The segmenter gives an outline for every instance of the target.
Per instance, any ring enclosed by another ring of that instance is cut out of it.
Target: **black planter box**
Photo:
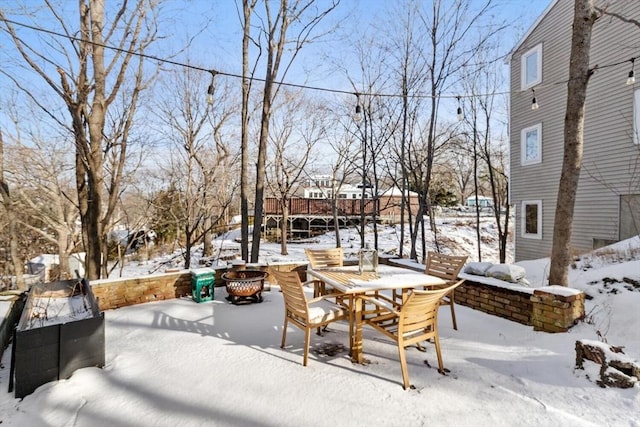
[[[15,397],[21,398],[33,392],[37,387],[48,382],[69,378],[76,369],[87,367],[104,367],[105,359],[104,314],[100,312],[98,304],[87,282],[83,280],[70,280],[34,285],[29,292],[25,307],[15,332],[12,359],[12,367],[15,383]]]

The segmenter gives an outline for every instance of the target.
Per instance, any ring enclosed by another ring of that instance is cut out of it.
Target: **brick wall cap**
[[[159,276],[179,276],[187,274],[190,275],[190,270],[180,270],[176,272],[160,273],[156,273],[148,275],[143,276],[131,277],[117,277],[95,280],[89,282],[91,286],[107,284],[114,282],[129,281],[133,281],[137,279],[142,280],[149,280]]]
[[[535,288],[527,287],[522,284],[518,283],[513,283],[504,281],[491,277],[467,274],[468,273],[460,273],[457,278],[464,279],[468,282],[475,283],[483,285],[506,289],[529,294],[533,294]]]
[[[574,296],[582,294],[582,291],[564,286],[553,285],[551,286],[547,286],[535,289],[534,291],[534,295],[546,294],[550,294],[567,297]]]

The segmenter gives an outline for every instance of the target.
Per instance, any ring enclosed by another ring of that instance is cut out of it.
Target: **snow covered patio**
[[[445,367],[451,371],[446,377],[437,373],[434,347],[428,344],[426,354],[414,349],[407,350],[410,378],[416,389],[405,391],[401,385],[400,365],[395,345],[367,327],[364,331],[364,353],[373,362],[366,366],[352,364],[348,356],[348,324],[333,324],[323,338],[313,334],[309,367],[302,367],[303,332],[290,327],[286,349],[279,348],[283,318],[283,300],[278,288],[274,286],[261,303],[237,307],[225,301],[225,288],[215,288],[215,301],[196,303],[187,297],[106,311],[106,367],[77,370],[69,380],[46,384],[20,402],[7,392],[11,351],[5,351],[0,372],[2,425],[99,426],[232,426],[313,426],[380,425],[389,426],[446,425],[457,426],[570,425],[574,426],[639,425],[640,397],[637,389],[601,389],[584,377],[590,370],[574,372],[576,340],[593,336],[592,326],[582,323],[566,333],[550,334],[458,305],[457,310],[459,331],[452,330],[448,310],[441,310],[439,326]],[[339,353],[319,355],[315,350],[330,346]]]

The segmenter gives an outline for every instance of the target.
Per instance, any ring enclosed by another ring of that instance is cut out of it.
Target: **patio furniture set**
[[[353,362],[363,364],[368,363],[363,354],[362,327],[367,325],[396,342],[398,347],[404,388],[410,387],[405,351],[406,346],[416,345],[420,350],[422,341],[434,341],[440,373],[445,373],[438,333],[438,308],[442,305],[450,305],[454,330],[457,329],[454,307],[454,290],[465,280],[458,280],[457,276],[466,261],[466,257],[429,253],[425,273],[397,267],[382,265],[371,271],[363,271],[361,266],[343,266],[343,254],[341,248],[327,250],[313,249],[306,250],[309,261],[308,275],[313,279],[303,284],[297,271],[288,272],[272,271],[273,277],[282,290],[285,304],[285,313],[281,347],[285,347],[288,324],[292,324],[305,332],[303,365],[307,366],[311,332],[315,328],[319,334],[329,323],[348,319],[350,356]],[[307,298],[304,289],[305,284],[313,284],[314,290],[313,298]]]

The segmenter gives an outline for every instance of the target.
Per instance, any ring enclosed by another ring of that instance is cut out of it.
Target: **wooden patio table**
[[[350,355],[353,362],[362,364],[367,362],[363,357],[362,344],[363,305],[361,296],[387,290],[402,290],[403,299],[409,289],[433,286],[444,285],[445,281],[437,277],[396,266],[380,265],[377,272],[367,272],[359,273],[359,266],[337,267],[322,269],[308,269],[307,273],[317,279],[324,282],[340,292],[348,295],[350,311],[349,322],[350,348]]]

